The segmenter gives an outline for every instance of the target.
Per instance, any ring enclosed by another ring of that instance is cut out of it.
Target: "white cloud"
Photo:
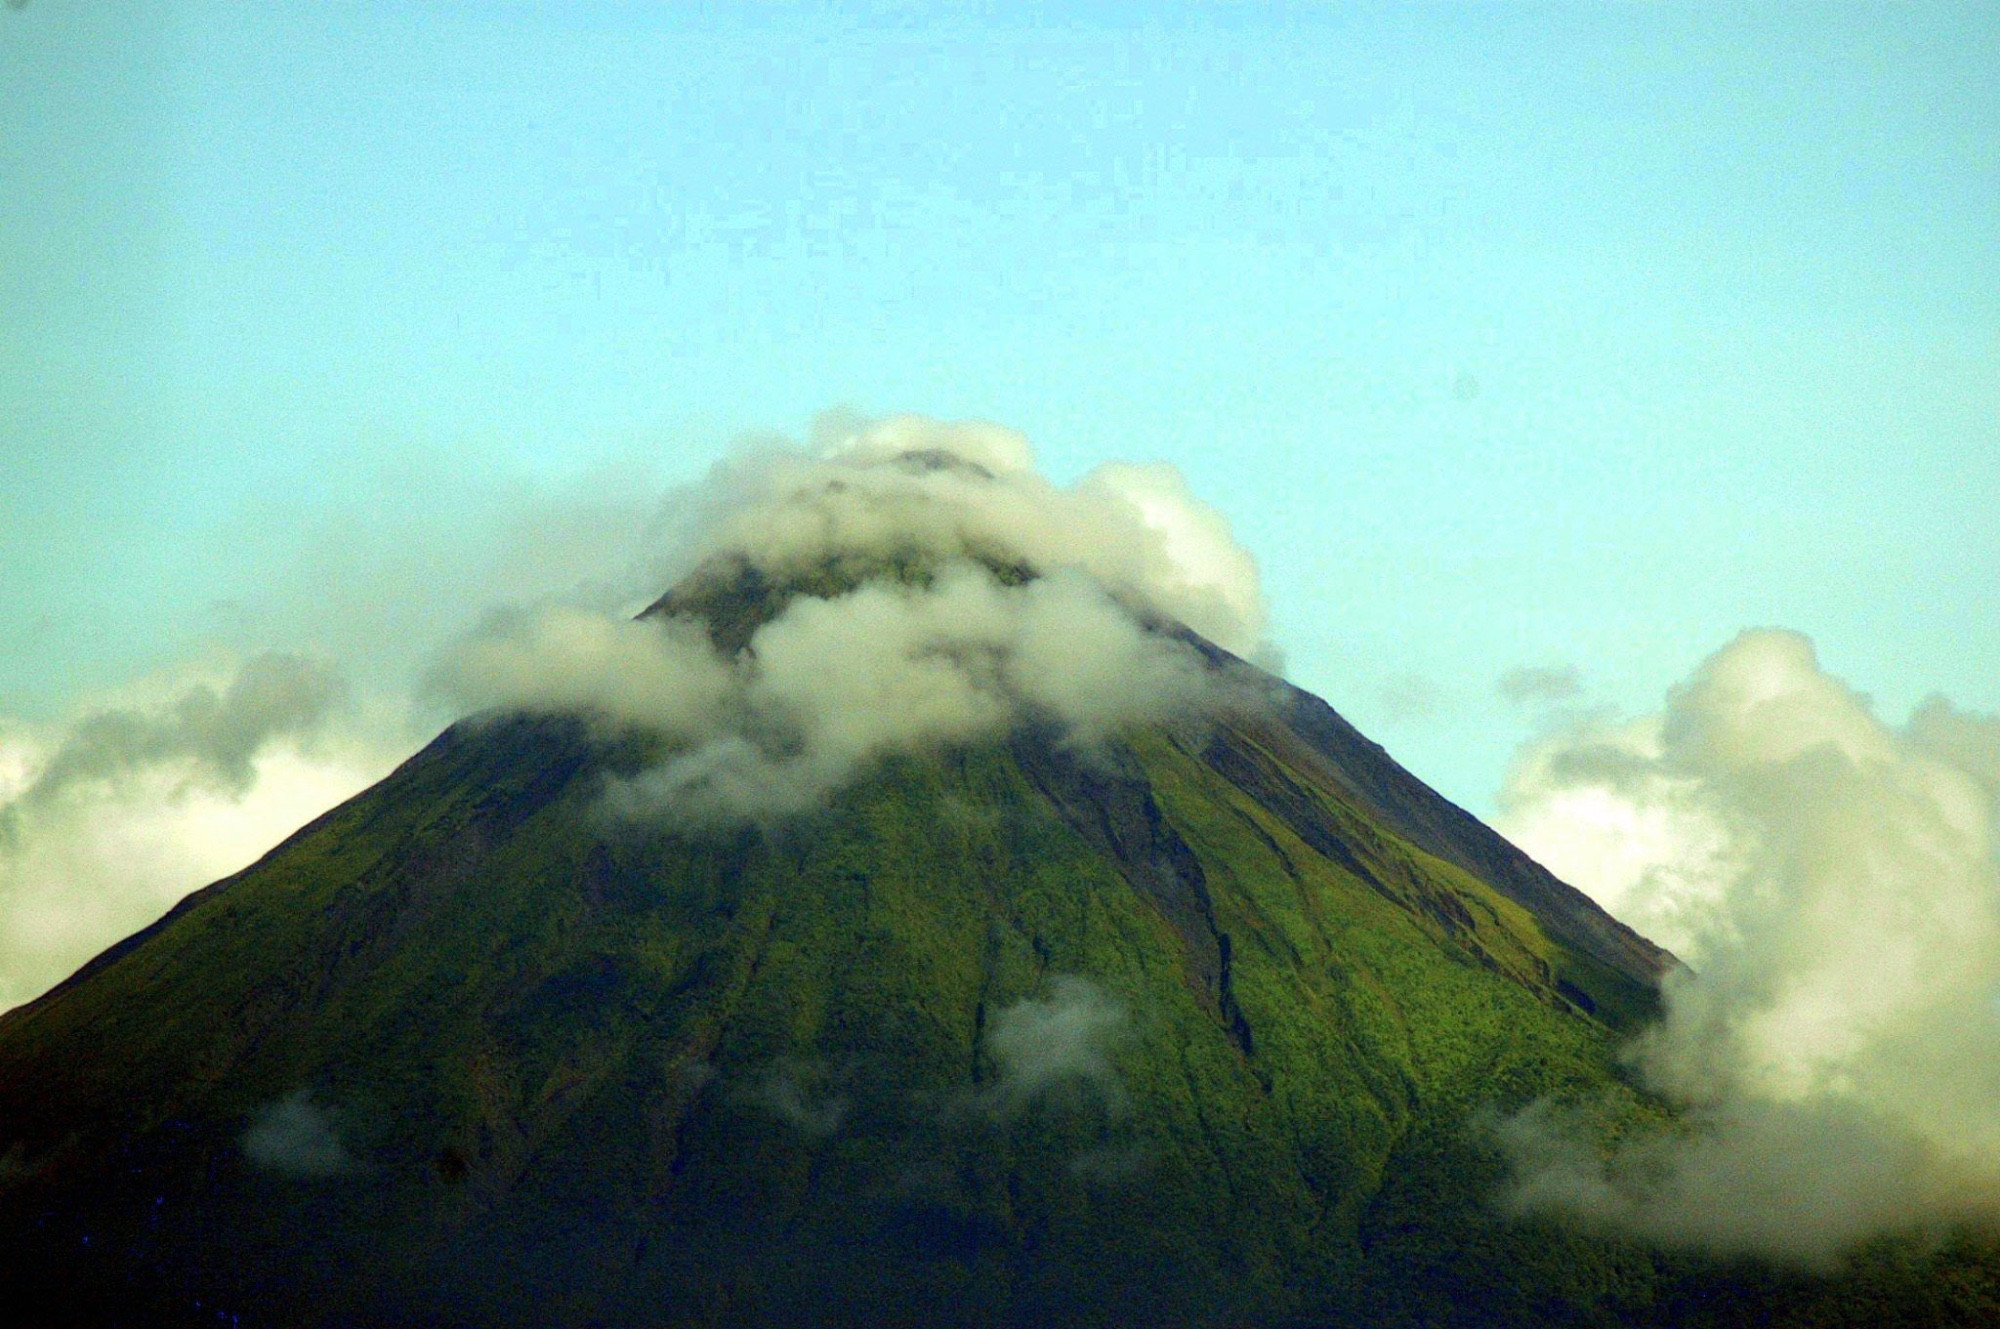
[[[1175,473],[1162,467],[1106,466],[1067,490],[1036,476],[1026,440],[994,425],[952,425],[906,416],[845,430],[817,455],[777,448],[735,459],[680,505],[696,516],[682,564],[707,569],[750,566],[774,577],[808,576],[831,560],[867,571],[915,555],[923,571],[792,599],[735,654],[723,655],[695,620],[653,617],[637,624],[569,608],[499,618],[453,651],[435,677],[468,706],[583,711],[615,722],[645,726],[678,742],[666,761],[610,788],[611,805],[626,812],[751,819],[787,815],[817,803],[878,754],[995,736],[1023,720],[1048,720],[1085,745],[1137,720],[1199,708],[1211,686],[1210,673],[1187,644],[1155,629],[1157,618],[1177,617],[1238,651],[1257,648],[1264,618],[1254,565],[1216,513],[1192,499]]]
[[[817,455],[777,448],[737,459],[719,468],[703,491],[682,500],[695,519],[685,565],[732,554],[776,573],[811,566],[830,556],[915,552],[948,557],[986,557],[1025,564],[1043,573],[1074,568],[1145,609],[1179,620],[1232,651],[1249,655],[1261,644],[1267,617],[1254,559],[1233,539],[1222,515],[1193,496],[1176,470],[1164,465],[1106,464],[1069,487],[1057,486],[1034,472],[1032,451],[1024,437],[1000,426],[897,416],[846,432]]]
[[[1517,760],[1499,800],[1498,830],[1563,879],[1578,885],[1613,914],[1691,963],[1727,923],[1720,913],[1728,882],[1742,871],[1730,831],[1699,779],[1666,764],[1662,747],[1662,716],[1626,722],[1587,718],[1565,732],[1530,745]]]
[[[1092,744],[1123,723],[1198,710],[1214,685],[1191,647],[1143,627],[1095,583],[1070,571],[1018,585],[1003,585],[986,568],[962,561],[946,564],[924,587],[873,583],[831,598],[800,597],[753,635],[746,650],[729,663],[734,679],[727,700],[711,710],[720,727],[654,769],[613,787],[613,801],[627,812],[758,818],[791,813],[817,803],[878,754],[1001,735],[1016,722],[1038,719],[1054,722],[1077,743]],[[707,674],[713,659],[690,671]],[[644,724],[644,712],[622,717]]]
[[[0,1010],[30,999],[120,937],[155,920],[186,893],[245,866],[298,826],[377,779],[401,753],[403,733],[381,717],[334,703],[340,691],[325,665],[292,657],[266,657],[239,663],[218,659],[140,680],[65,724],[42,726],[0,721]],[[392,729],[395,737],[380,742],[362,735]]]
[[[479,632],[453,647],[431,681],[461,704],[476,709],[505,708],[590,714],[618,723],[639,724],[673,735],[697,735],[720,726],[734,681],[729,665],[716,656],[701,625],[678,619],[633,619],[556,604],[533,611],[513,610],[493,614]]]
[[[2000,1219],[2000,804],[2000,725],[1932,702],[1902,730],[1883,724],[1860,696],[1821,670],[1808,640],[1793,633],[1762,631],[1743,634],[1671,693],[1661,715],[1625,725],[1588,724],[1535,746],[1511,776],[1502,827],[1532,854],[1680,952],[1692,968],[1668,977],[1665,1019],[1632,1050],[1647,1083],[1691,1107],[1696,1131],[1684,1139],[1629,1142],[1604,1160],[1563,1139],[1547,1116],[1521,1118],[1508,1129],[1523,1174],[1517,1204],[1576,1209],[1668,1239],[1817,1261],[1878,1232],[1929,1222]]]

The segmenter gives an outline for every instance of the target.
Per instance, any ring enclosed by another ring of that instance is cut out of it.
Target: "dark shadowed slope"
[[[1327,761],[1333,774],[1368,814],[1415,846],[1468,871],[1532,911],[1549,933],[1566,945],[1629,978],[1656,985],[1673,961],[1669,954],[1616,919],[1575,888],[1563,882],[1485,824],[1425,785],[1318,697],[1283,684],[1280,704],[1288,727]]]

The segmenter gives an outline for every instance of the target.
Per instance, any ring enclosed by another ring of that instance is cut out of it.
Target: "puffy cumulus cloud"
[[[1863,698],[1821,670],[1808,640],[1791,632],[1748,632],[1704,663],[1657,716],[1617,726],[1599,721],[1541,742],[1516,768],[1505,796],[1503,828],[1534,855],[1676,949],[1691,966],[1668,977],[1664,1018],[1630,1052],[1647,1084],[1689,1107],[1687,1131],[1595,1149],[1577,1121],[1545,1107],[1511,1120],[1501,1131],[1519,1172],[1510,1202],[1521,1209],[1569,1211],[1687,1244],[1823,1263],[1871,1235],[1933,1224],[2000,1221],[2000,724],[1932,701],[1900,729],[1881,722]]]
[[[245,1156],[257,1166],[295,1178],[323,1178],[343,1172],[352,1166],[352,1159],[341,1141],[332,1114],[312,1103],[307,1091],[300,1090],[257,1111],[240,1142]]]
[[[821,431],[828,436],[817,453],[774,446],[719,466],[707,485],[680,501],[689,515],[684,566],[731,555],[778,575],[811,567],[830,558],[911,553],[996,560],[1046,573],[1075,568],[1142,609],[1183,622],[1227,649],[1249,656],[1261,646],[1267,618],[1256,566],[1219,513],[1193,496],[1179,472],[1167,465],[1104,464],[1072,486],[1058,486],[1035,472],[1029,442],[1017,432],[985,423],[948,423],[904,414],[868,424],[846,423]]]
[[[352,704],[329,666],[304,657],[268,655],[240,663],[216,659],[142,680],[63,725],[33,725],[0,719],[0,1009],[31,999],[113,941],[156,918],[187,892],[247,865],[287,833],[379,777],[403,751],[401,727]]]
[[[1742,873],[1735,842],[1700,778],[1672,767],[1665,759],[1661,715],[1630,721],[1586,718],[1572,728],[1529,747],[1518,759],[1500,796],[1497,828],[1563,879],[1579,885],[1610,912],[1688,961],[1721,928],[1726,883]]]
[[[1901,1233],[1932,1239],[1954,1224],[1989,1225],[2000,1195],[1992,1168],[1910,1130],[1905,1123],[1843,1096],[1791,1102],[1737,1099],[1692,1110],[1686,1133],[1643,1135],[1605,1151],[1587,1118],[1541,1102],[1499,1123],[1498,1136],[1516,1171],[1503,1203],[1514,1213],[1559,1214],[1670,1244],[1727,1255],[1749,1254],[1817,1270],[1836,1270],[1843,1254],[1873,1237]]]
[[[1124,1091],[1111,1057],[1130,1032],[1128,1008],[1088,978],[1062,974],[1049,979],[1046,996],[1026,997],[998,1011],[986,1031],[985,1046],[999,1073],[987,1093],[988,1105],[1004,1113],[1015,1112],[1042,1098],[1081,1091],[1093,1093],[1113,1108],[1123,1105]]]
[[[683,563],[693,568],[746,567],[808,585],[827,565],[906,571],[792,599],[734,652],[718,648],[695,618],[653,614],[634,622],[570,607],[505,614],[450,652],[433,677],[469,707],[582,712],[674,739],[668,759],[609,790],[611,805],[625,813],[763,819],[811,808],[876,755],[998,735],[1019,722],[1051,723],[1084,747],[1133,721],[1199,710],[1216,677],[1188,643],[1159,628],[1171,617],[1236,650],[1255,650],[1264,619],[1254,566],[1217,515],[1191,498],[1176,474],[1164,468],[1105,467],[1066,490],[1036,476],[1026,440],[1005,429],[899,417],[843,432],[818,454],[771,449],[732,461],[682,505],[695,513]]]

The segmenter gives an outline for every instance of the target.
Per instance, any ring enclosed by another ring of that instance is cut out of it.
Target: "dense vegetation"
[[[1148,730],[1085,754],[1040,735],[884,762],[821,811],[774,827],[676,831],[607,820],[601,778],[645,760],[645,744],[558,719],[502,718],[458,726],[389,778],[0,1025],[0,1289],[44,1320],[272,1324],[1515,1325],[2000,1323],[2000,1284],[1981,1250],[1882,1248],[1835,1281],[1699,1263],[1607,1237],[1503,1220],[1492,1201],[1502,1173],[1484,1122],[1544,1094],[1590,1103],[1613,1130],[1665,1114],[1619,1077],[1616,1043],[1655,1000],[1647,985],[1559,942],[1516,900],[1383,828],[1274,716],[1251,708],[1213,726]],[[1088,999],[1087,1057],[1034,1079],[994,1036],[1009,1012]],[[308,1101],[338,1131],[338,1161],[309,1169],[260,1166],[244,1150],[246,1126],[285,1101]]]

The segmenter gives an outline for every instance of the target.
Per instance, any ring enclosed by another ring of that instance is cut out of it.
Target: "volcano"
[[[1088,729],[1054,703],[867,750],[812,799],[751,812],[628,797],[705,746],[576,702],[499,706],[454,725],[389,776],[0,1021],[0,1294],[16,1323],[300,1325],[1369,1325],[1747,1322],[1768,1313],[1771,1285],[1614,1238],[1508,1218],[1492,1203],[1504,1172],[1483,1121],[1550,1095],[1651,1122],[1667,1111],[1625,1082],[1616,1047],[1655,1012],[1670,958],[1410,774],[1328,707],[1164,613],[1138,606],[1132,631],[1188,667],[1201,699]],[[927,555],[884,561],[711,559],[637,621],[701,633],[713,659],[778,668],[778,626],[873,593],[893,607],[936,593],[949,568]],[[984,552],[958,571],[988,597],[1035,591],[1047,569]],[[815,739],[765,727],[731,734],[729,752],[762,743],[766,770],[794,770]],[[981,681],[1015,666],[953,640],[906,656]],[[921,485],[957,463],[904,451],[893,473]]]

